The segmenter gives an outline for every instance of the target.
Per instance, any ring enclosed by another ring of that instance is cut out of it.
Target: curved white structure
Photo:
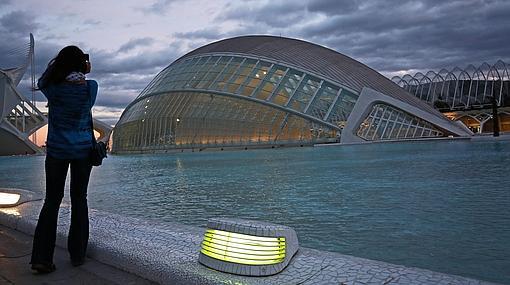
[[[463,69],[456,67],[450,71],[443,69],[438,73],[429,70],[426,74],[418,72],[413,76],[409,74],[393,77],[392,81],[423,101],[439,110],[452,120],[461,122],[475,133],[490,133],[494,132],[493,107],[493,100],[497,108],[498,114],[499,131],[510,132],[510,78],[508,65],[499,59],[493,66],[485,62],[478,67],[470,65]]]
[[[29,140],[29,136],[38,129],[47,123],[46,117],[24,96],[16,89],[24,74],[29,64],[33,54],[34,48],[34,40],[32,34],[30,36],[30,45],[26,60],[21,66],[5,69],[0,69],[0,155],[34,154],[41,152],[41,149]]]
[[[197,49],[178,59],[158,74],[154,79],[125,110],[116,126],[113,136],[113,151],[120,152],[163,150],[171,149],[239,146],[244,147],[276,145],[297,145],[336,142],[348,143],[369,141],[449,136],[468,136],[472,134],[468,129],[453,123],[433,108],[407,92],[377,72],[355,60],[330,49],[300,40],[269,36],[244,36],[215,42]]]
[[[494,97],[497,103],[498,107],[503,107],[510,106],[510,72],[507,64],[499,59],[493,66],[485,62],[478,67],[470,65],[463,69],[456,67],[449,71],[443,68],[438,74],[434,71],[428,71],[425,75],[419,72],[414,75],[407,74],[403,76],[395,76],[391,80],[410,93],[438,109],[445,111],[462,110],[468,110],[486,107],[491,109],[492,99]]]

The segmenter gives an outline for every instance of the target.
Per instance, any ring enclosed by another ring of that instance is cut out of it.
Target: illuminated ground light
[[[0,192],[0,207],[7,207],[16,205],[19,201],[21,197],[21,194],[11,193]]]
[[[221,271],[235,274],[251,276],[266,276],[276,274],[280,272],[287,266],[299,247],[296,233],[292,228],[284,226],[261,222],[236,219],[210,219],[208,223],[201,246],[199,258],[199,262],[208,267]]]

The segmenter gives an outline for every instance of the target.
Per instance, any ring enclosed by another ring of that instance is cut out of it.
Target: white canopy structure
[[[30,34],[30,43],[28,49],[16,49],[11,52],[13,56],[26,52],[24,61],[20,65],[0,70],[0,155],[36,154],[42,150],[30,140],[28,137],[38,129],[46,124],[47,120],[43,113],[38,110],[35,105],[18,91],[17,87],[31,62],[33,62],[34,46],[33,34]]]

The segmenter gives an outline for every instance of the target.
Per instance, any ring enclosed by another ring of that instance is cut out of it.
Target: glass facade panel
[[[268,75],[271,64],[264,62],[258,62],[257,66],[253,69],[240,88],[238,93],[245,96],[251,96],[256,89],[260,86],[263,80],[265,80]]]
[[[321,80],[310,76],[307,76],[301,83],[298,90],[297,89],[295,93],[289,103],[289,106],[294,109],[302,112],[310,102],[317,91],[318,91]]]
[[[374,104],[370,113],[360,125],[358,128],[357,135],[362,138],[369,141],[403,139],[409,139],[431,137],[440,137],[445,135],[442,132],[431,124],[423,120],[392,106],[384,104]]]
[[[123,114],[114,132],[114,150],[142,150],[201,146],[224,145],[268,144],[286,142],[303,142],[338,141],[343,127],[357,99],[358,95],[332,82],[279,63],[266,60],[233,55],[202,55],[178,61],[166,68],[155,77]],[[276,108],[272,104],[281,106]]]
[[[301,117],[289,114],[281,110],[246,100],[231,98],[223,96],[200,93],[179,92],[171,94],[163,94],[151,97],[149,106],[174,106],[163,112],[154,112],[160,115],[155,116],[148,111],[139,112],[139,110],[146,110],[147,102],[143,100],[138,102],[127,111],[136,115],[129,115],[130,121],[122,121],[115,130],[113,137],[115,151],[129,151],[201,147],[251,145],[262,144],[307,143],[337,141],[339,131],[323,126],[318,127],[313,123]]]
[[[322,88],[318,92],[315,100],[308,110],[307,113],[319,118],[324,118],[334,101],[338,93],[338,87],[331,85],[327,84],[323,84]]]
[[[206,58],[202,58],[205,60],[200,61],[193,69],[197,71],[196,72],[191,79],[187,84],[186,87],[193,88],[198,88],[197,85],[202,81],[200,80],[205,80],[205,77],[214,66],[219,59],[219,57],[208,57]]]
[[[296,71],[291,71],[286,74],[275,93],[270,100],[274,103],[278,105],[285,106],[287,103],[291,95],[298,86],[303,74]]]
[[[255,97],[255,98],[263,100],[267,100],[274,90],[274,89],[281,81],[286,72],[285,68],[280,66],[274,65],[268,72],[263,79],[258,87],[258,91],[251,95]]]
[[[346,119],[359,95],[344,90],[341,96],[337,98],[339,87],[332,83],[284,66],[266,61],[236,56],[199,56],[179,61],[166,68],[154,78],[138,97],[146,96],[152,93],[176,90],[191,89],[210,90],[229,93],[264,100],[302,112],[306,111],[309,115],[341,127],[345,124]],[[328,114],[328,118],[324,118]]]
[[[224,65],[228,62],[230,58],[228,57],[213,57],[212,61],[212,64],[205,75],[204,75],[196,85],[195,87],[198,89],[204,89],[208,87],[211,83],[219,74],[224,67]]]
[[[223,90],[226,84],[233,75],[238,69],[243,60],[242,58],[232,58],[229,62],[220,73],[219,77],[216,80],[211,88],[212,89],[219,90]]]
[[[355,94],[346,90],[342,90],[336,99],[335,105],[333,107],[327,121],[338,126],[339,127],[343,128],[347,121],[349,115],[352,110],[357,99],[358,95]]]
[[[250,73],[256,62],[255,60],[251,59],[245,59],[227,83],[223,90],[230,93],[236,93],[236,92],[241,85],[245,80],[249,73]]]

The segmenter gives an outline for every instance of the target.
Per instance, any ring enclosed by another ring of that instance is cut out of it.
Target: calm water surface
[[[207,218],[220,216],[245,218],[284,224],[296,228],[302,246],[331,251],[502,283],[510,283],[510,142],[441,141],[437,142],[395,143],[332,147],[271,149],[261,150],[118,156],[110,156],[102,166],[93,170],[89,191],[90,207],[131,216],[205,226]],[[0,187],[15,187],[44,192],[44,157],[0,157]]]

